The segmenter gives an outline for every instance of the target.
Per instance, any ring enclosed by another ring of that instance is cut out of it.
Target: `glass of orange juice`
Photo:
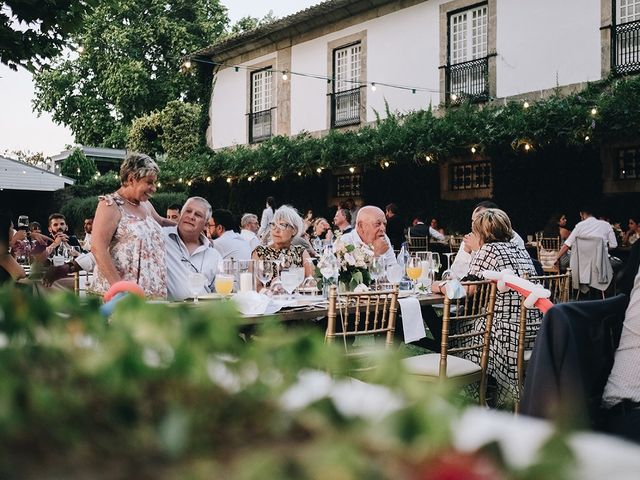
[[[233,289],[234,281],[234,277],[235,276],[223,273],[218,273],[215,278],[214,285],[217,293],[221,295],[227,296],[231,294]]]
[[[415,290],[416,280],[421,277],[422,271],[422,264],[420,259],[416,256],[411,256],[408,260],[406,264],[406,273],[408,277],[412,280],[412,285]]]

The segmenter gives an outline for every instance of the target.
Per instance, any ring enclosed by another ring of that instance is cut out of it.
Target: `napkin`
[[[403,326],[405,343],[413,342],[425,337],[426,337],[426,332],[418,299],[414,297],[409,297],[398,300],[400,307]]]
[[[247,292],[240,292],[233,296],[233,300],[236,304],[240,312],[245,315],[267,315],[275,313],[281,309],[284,305],[281,303],[275,301],[269,296],[253,291],[249,291]]]

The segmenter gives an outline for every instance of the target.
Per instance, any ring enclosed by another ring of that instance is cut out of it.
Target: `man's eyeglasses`
[[[286,230],[288,228],[293,228],[292,226],[286,223],[273,223],[272,221],[269,225],[270,229],[274,230],[276,229],[282,231]]]
[[[207,228],[215,228],[217,226],[214,222],[213,224],[207,224]]]

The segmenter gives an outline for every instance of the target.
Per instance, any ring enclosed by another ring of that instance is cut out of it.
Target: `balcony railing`
[[[352,125],[356,125],[360,123],[360,88],[358,88],[340,92],[331,93],[331,124],[332,128]]]
[[[622,74],[632,73],[640,71],[640,21],[634,21],[615,26],[615,37],[612,43],[613,53],[612,51],[613,69],[615,73]]]
[[[489,97],[488,57],[484,57],[456,64],[445,66],[446,83],[447,87],[446,104],[452,104],[458,103],[465,99],[473,101],[486,101]]]
[[[270,109],[252,113],[248,114],[249,120],[249,142],[252,143],[265,140],[271,137],[272,133],[272,110]]]

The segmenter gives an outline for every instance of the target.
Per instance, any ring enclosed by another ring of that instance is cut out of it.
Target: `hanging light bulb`
[[[450,97],[451,101],[454,101],[454,103],[457,99],[458,98],[456,94],[454,93],[455,94],[451,94]]]
[[[477,153],[475,152],[477,151],[475,146],[472,146],[471,149],[471,153],[473,154]]]
[[[232,182],[232,178],[230,177],[229,176],[226,180],[227,183],[231,184]]]
[[[529,151],[531,149],[531,145],[529,143],[525,143],[524,146],[525,151]]]
[[[277,179],[277,178],[276,176],[272,176],[271,179],[274,183]]]
[[[595,116],[597,114],[597,110],[594,106],[591,110],[591,115]]]
[[[298,176],[302,176],[302,172],[300,171],[297,172]]]
[[[316,170],[316,172],[320,174],[321,172],[322,174],[322,168],[320,167],[319,166]]]
[[[157,188],[160,188],[161,186],[161,182],[158,182],[157,184]]]
[[[427,162],[431,162],[432,158],[430,155],[426,155],[425,159],[426,159]]]
[[[207,178],[206,176],[206,181],[209,182],[211,182],[211,178],[209,175]]]
[[[385,168],[390,166],[389,162],[387,160],[386,162],[385,160],[384,165]]]
[[[192,64],[190,60],[186,60],[183,64],[183,66],[185,69],[189,69],[191,68]]]
[[[354,173],[355,172],[355,168],[353,167],[349,167],[349,169],[350,173]]]
[[[371,85],[371,89],[374,93],[375,92],[377,88],[375,82],[372,82]]]
[[[587,143],[590,139],[590,136],[588,135],[586,135],[584,139]]]
[[[282,75],[282,79],[283,81],[287,81],[288,80],[288,76],[287,71],[284,71]]]
[[[523,108],[526,109],[530,108],[529,107],[529,105],[528,101],[525,100],[523,104]]]
[[[183,178],[181,177],[178,179],[179,183],[183,183]]]
[[[192,181],[191,180],[187,182],[187,185],[190,186],[192,185]]]
[[[246,179],[250,182],[254,179],[252,178],[254,177],[250,176]]]

